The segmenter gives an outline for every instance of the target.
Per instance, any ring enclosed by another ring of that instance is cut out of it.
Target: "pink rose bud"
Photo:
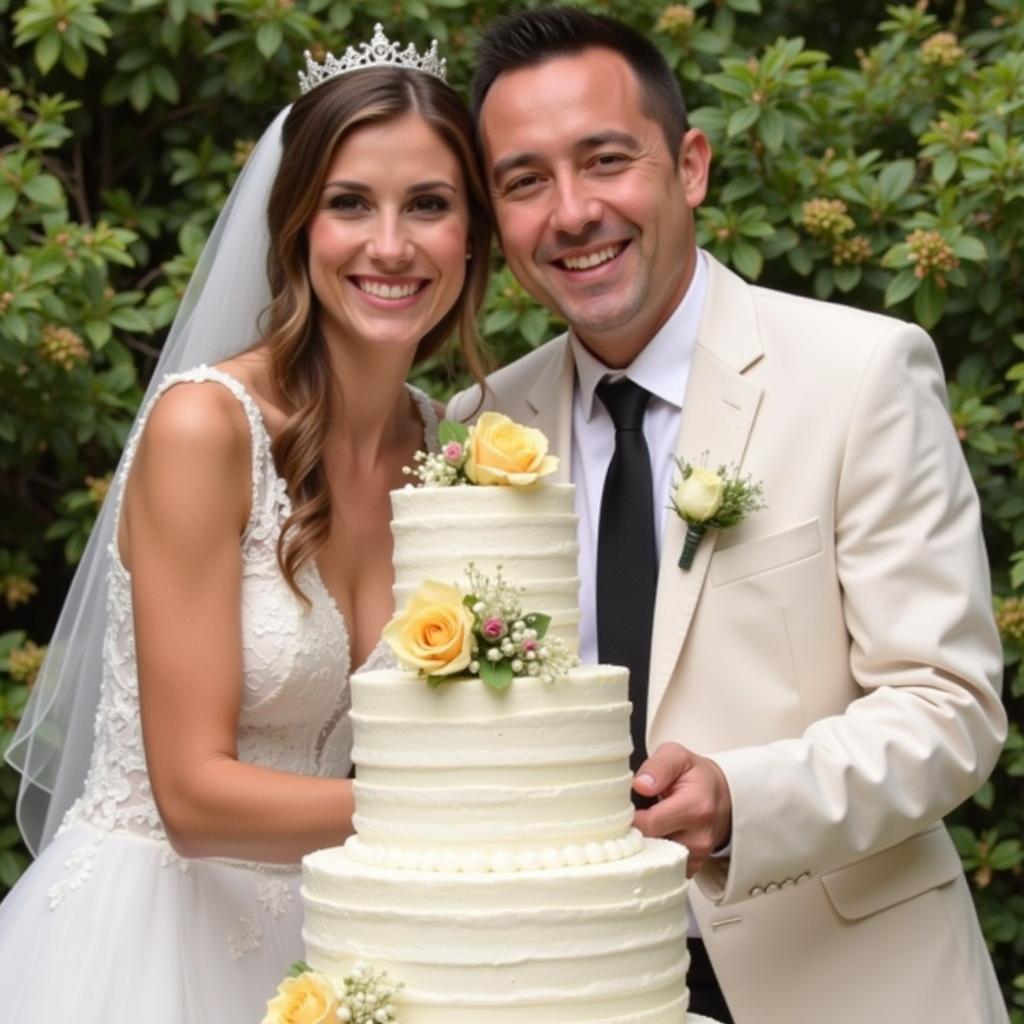
[[[460,443],[452,441],[446,444],[443,449],[444,458],[451,463],[456,463],[462,459],[463,453],[463,449]]]
[[[489,639],[495,639],[499,637],[504,633],[505,627],[503,620],[497,617],[490,617],[484,623],[482,629],[485,636]]]
[[[522,644],[522,648],[524,652],[536,652],[540,646],[537,640],[525,640]]]

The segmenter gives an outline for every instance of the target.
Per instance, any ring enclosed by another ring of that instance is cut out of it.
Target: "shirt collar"
[[[592,417],[595,388],[606,375],[615,378],[625,376],[660,399],[681,409],[693,348],[695,344],[707,287],[707,267],[704,253],[698,249],[693,278],[683,298],[664,325],[648,343],[629,366],[622,370],[612,370],[591,353],[570,329],[569,338],[575,364],[577,384],[585,418],[589,421]]]

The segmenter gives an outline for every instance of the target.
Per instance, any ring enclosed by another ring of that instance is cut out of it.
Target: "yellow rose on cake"
[[[427,579],[410,597],[402,612],[394,616],[383,631],[383,637],[402,663],[429,676],[447,676],[464,670],[470,664],[474,615],[465,605],[461,594],[455,587]]]
[[[287,977],[278,985],[277,993],[267,1004],[267,1012],[261,1024],[337,1024],[340,1003],[331,983],[325,976],[315,971],[306,971],[296,976]]]
[[[464,473],[472,483],[487,485],[528,485],[555,471],[558,465],[558,458],[548,453],[548,440],[540,430],[519,425],[505,415],[486,411],[469,431]]]

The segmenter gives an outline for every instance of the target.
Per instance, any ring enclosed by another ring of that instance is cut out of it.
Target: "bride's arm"
[[[272,862],[293,862],[312,849],[339,844],[351,831],[352,793],[349,781],[299,776],[237,761],[236,736],[242,693],[240,537],[248,518],[251,492],[250,435],[243,409],[228,392],[216,385],[188,384],[175,386],[156,404],[145,429],[125,493],[122,553],[130,560],[143,735],[153,793],[171,843],[184,856],[221,856]]]

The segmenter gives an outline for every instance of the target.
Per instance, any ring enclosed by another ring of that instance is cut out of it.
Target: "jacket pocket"
[[[711,561],[709,572],[712,585],[718,587],[757,574],[771,570],[814,555],[822,550],[822,543],[819,520],[815,518],[802,524],[771,535],[760,537],[726,548],[717,548]]]
[[[822,876],[821,881],[834,908],[841,917],[851,921],[864,918],[952,881],[962,873],[961,861],[943,825],[939,824],[933,828],[910,838],[895,846]]]

